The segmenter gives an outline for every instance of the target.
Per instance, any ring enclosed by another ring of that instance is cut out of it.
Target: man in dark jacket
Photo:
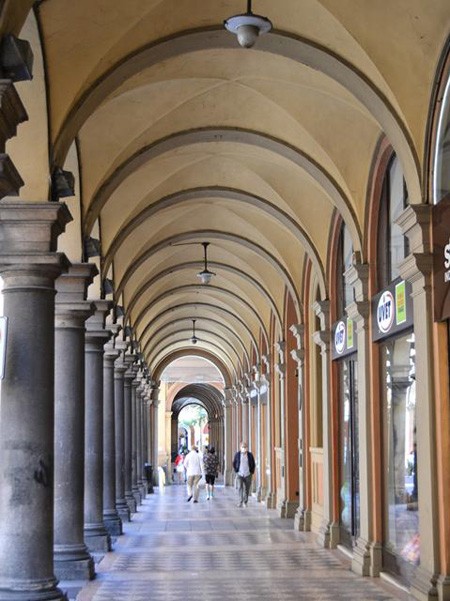
[[[250,491],[252,476],[255,470],[255,460],[253,454],[248,451],[247,443],[242,442],[240,446],[240,450],[235,454],[233,462],[233,468],[237,475],[236,477],[238,482],[239,500],[238,507],[247,506],[248,500],[248,496]]]

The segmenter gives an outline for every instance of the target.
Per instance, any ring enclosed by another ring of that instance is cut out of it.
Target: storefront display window
[[[409,582],[413,568],[420,563],[420,551],[417,472],[416,427],[415,347],[415,335],[411,332],[405,335],[385,342],[382,346],[382,357],[385,368],[386,379],[384,409],[384,459],[386,468],[385,495],[385,508],[386,512],[385,529],[384,562],[389,571],[399,574]]]
[[[341,454],[341,477],[340,500],[341,532],[341,542],[347,546],[351,547],[359,532],[359,465],[358,408],[357,373],[357,362],[355,358],[347,358],[340,361],[341,377],[341,414],[340,418]]]

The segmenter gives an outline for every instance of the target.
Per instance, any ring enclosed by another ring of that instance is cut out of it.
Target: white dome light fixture
[[[267,18],[259,15],[253,14],[251,6],[252,0],[247,0],[247,13],[233,16],[224,21],[224,25],[227,30],[236,35],[240,46],[247,48],[253,47],[258,37],[259,36],[269,32],[272,28],[272,22]]]
[[[201,283],[206,285],[210,283],[212,277],[216,275],[215,273],[208,270],[207,259],[207,248],[209,244],[209,242],[203,242],[201,243],[204,248],[204,269],[196,275],[200,279]]]

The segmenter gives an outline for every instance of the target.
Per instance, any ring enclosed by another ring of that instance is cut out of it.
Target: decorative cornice
[[[17,170],[10,158],[9,155],[2,153],[0,156],[0,199],[6,196],[17,196],[21,187],[22,187],[24,183]]]

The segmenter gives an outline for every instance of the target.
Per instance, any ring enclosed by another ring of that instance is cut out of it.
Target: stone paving
[[[293,520],[279,519],[274,510],[269,510],[252,499],[247,508],[237,508],[234,489],[217,487],[215,499],[207,501],[203,491],[198,504],[186,503],[185,486],[170,486],[147,497],[129,524],[125,524],[125,534],[116,541],[113,552],[107,554],[97,567],[97,578],[80,591],[77,601],[287,601],[399,601],[408,597],[381,580],[358,577],[349,570],[349,562],[341,552],[324,550],[317,546],[314,534],[294,532]]]

